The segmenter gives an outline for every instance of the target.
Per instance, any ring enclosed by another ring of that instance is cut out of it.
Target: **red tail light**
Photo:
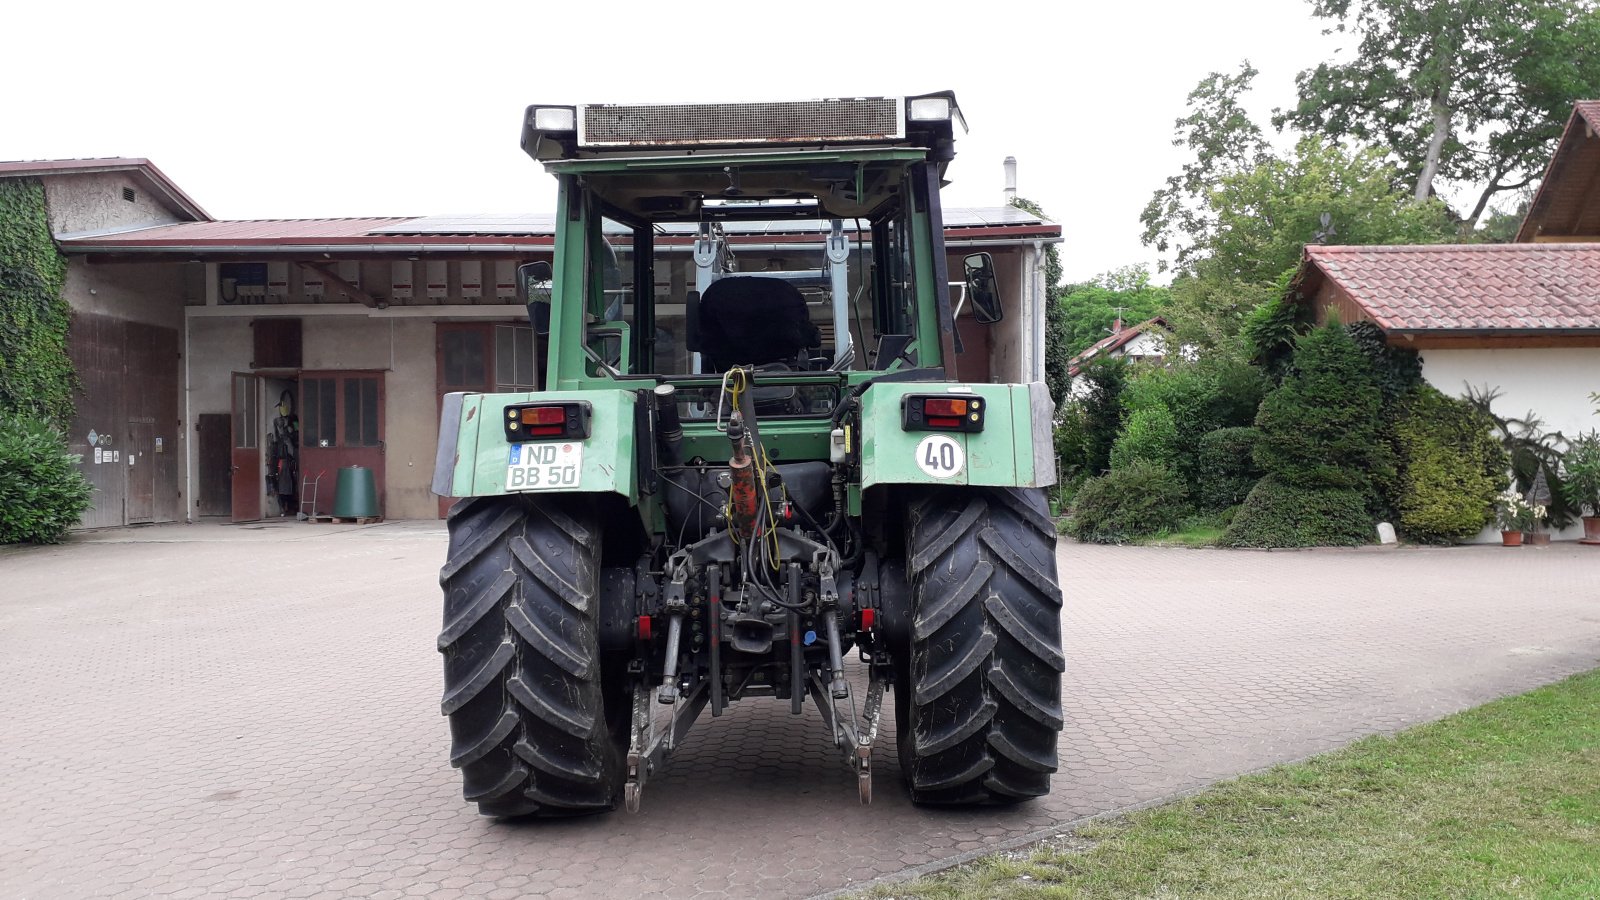
[[[506,434],[508,441],[515,442],[549,439],[587,439],[590,431],[590,404],[583,401],[529,404],[505,407]]]
[[[903,430],[936,430],[966,432],[978,432],[983,430],[985,400],[975,395],[955,396],[943,394],[939,395],[909,395],[902,400]]]

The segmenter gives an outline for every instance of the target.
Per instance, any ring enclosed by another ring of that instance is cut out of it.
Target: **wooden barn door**
[[[152,419],[132,420],[128,423],[128,439],[125,446],[126,475],[128,480],[127,497],[127,524],[146,524],[154,521],[155,505],[155,474],[156,470],[154,454],[156,424]]]
[[[262,516],[264,492],[263,467],[260,445],[260,391],[257,376],[235,372],[232,377],[233,387],[231,461],[231,519],[236,522],[259,520]]]
[[[384,378],[382,372],[306,371],[300,375],[301,477],[312,479],[322,475],[317,497],[317,512],[321,515],[332,515],[339,468],[361,466],[373,470],[380,516],[384,507],[385,477],[385,453]]]

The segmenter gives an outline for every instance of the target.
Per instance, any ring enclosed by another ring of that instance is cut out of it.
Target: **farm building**
[[[97,492],[82,527],[194,520],[209,515],[243,521],[296,512],[305,481],[324,473],[321,495],[328,499],[337,469],[357,464],[373,469],[382,514],[390,518],[438,518],[446,505],[430,491],[441,394],[451,391],[532,389],[541,382],[534,333],[515,287],[517,265],[551,258],[554,221],[546,215],[224,221],[214,219],[146,159],[105,159],[0,163],[0,178],[33,178],[43,185],[53,236],[69,263],[65,293],[73,314],[69,352],[84,384],[68,443]],[[1045,246],[1060,240],[1060,226],[1010,206],[944,211],[951,271],[961,272],[961,255],[980,249],[992,253],[1006,317],[992,326],[979,325],[968,308],[956,321],[963,349],[955,373],[966,380],[1022,382],[1043,380]],[[776,228],[729,233],[728,244],[744,271],[816,267],[823,253],[827,223],[795,220]],[[657,249],[673,261],[655,267],[656,289],[664,302],[679,302],[694,283],[693,233],[658,238]],[[290,441],[299,471],[288,476],[282,465],[282,441]]]
[[[1518,235],[1513,244],[1398,246],[1308,246],[1293,288],[1314,304],[1319,322],[1336,314],[1342,322],[1370,321],[1382,329],[1389,344],[1416,349],[1422,358],[1424,379],[1448,395],[1464,396],[1469,388],[1500,392],[1494,408],[1503,415],[1520,416],[1532,411],[1546,429],[1571,436],[1600,426],[1594,395],[1600,391],[1600,101],[1578,102]]]

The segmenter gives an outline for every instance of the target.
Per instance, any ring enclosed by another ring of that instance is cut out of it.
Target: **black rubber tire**
[[[440,578],[444,593],[444,626],[437,645],[444,657],[445,687],[442,706],[452,732],[451,763],[462,771],[464,796],[488,816],[562,816],[614,809],[623,782],[624,739],[605,712],[597,627],[600,530],[581,497],[477,497],[456,503],[448,516],[449,550]]]
[[[897,740],[902,770],[913,802],[932,805],[1010,804],[1046,794],[1058,765],[1057,739],[1062,727],[1061,674],[1064,669],[1060,628],[1061,594],[1056,574],[1055,533],[1042,492],[1034,489],[934,488],[914,498],[907,511],[907,574],[911,591],[910,653],[896,686]]]

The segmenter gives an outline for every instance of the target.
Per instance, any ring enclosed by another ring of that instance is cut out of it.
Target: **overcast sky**
[[[1001,205],[1004,156],[1018,157],[1020,193],[1042,204],[1065,228],[1064,263],[1069,280],[1155,258],[1139,241],[1138,215],[1150,195],[1184,160],[1169,142],[1187,92],[1210,70],[1233,70],[1246,56],[1261,70],[1252,104],[1260,119],[1293,100],[1293,75],[1335,49],[1299,0],[1218,0],[1203,2],[883,4],[590,2],[270,3],[47,3],[21,0],[4,13],[7,47],[0,59],[0,159],[124,156],[150,158],[216,218],[262,218],[542,211],[553,206],[554,182],[517,147],[521,110],[531,102],[564,103],[797,99],[955,91],[969,123],[945,195],[946,206]]]

